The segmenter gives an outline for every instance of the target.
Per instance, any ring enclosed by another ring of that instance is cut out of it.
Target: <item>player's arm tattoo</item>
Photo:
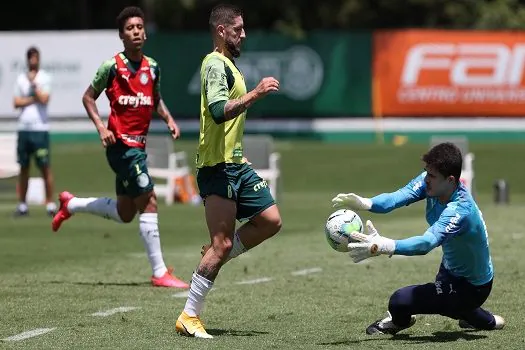
[[[234,118],[236,117],[245,111],[246,111],[249,106],[249,105],[246,101],[246,100],[245,96],[241,96],[241,97],[237,99],[229,100],[226,104],[224,108],[224,112],[225,120],[229,120]]]

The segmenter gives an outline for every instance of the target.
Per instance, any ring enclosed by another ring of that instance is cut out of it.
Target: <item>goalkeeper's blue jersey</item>
[[[397,242],[403,242],[402,247],[405,255],[416,255],[422,239],[431,242],[431,248],[441,245],[443,253],[442,264],[452,275],[466,278],[472,285],[480,285],[490,282],[493,277],[493,267],[490,254],[487,229],[480,210],[469,192],[461,183],[451,197],[449,203],[441,204],[436,197],[427,197],[424,178],[427,172],[423,172],[404,187],[393,193],[384,193],[372,198],[372,212],[385,213],[397,208],[408,205],[426,198],[426,220],[430,226],[423,236],[416,237],[396,242],[396,254],[398,249]]]

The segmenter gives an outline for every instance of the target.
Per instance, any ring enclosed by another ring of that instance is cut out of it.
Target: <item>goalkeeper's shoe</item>
[[[499,330],[504,328],[505,324],[505,320],[501,316],[497,315],[493,315],[495,320],[495,325],[493,329],[495,330]],[[470,325],[467,321],[463,320],[459,320],[459,327],[465,329],[476,329],[474,326]]]
[[[59,198],[60,206],[58,212],[54,216],[52,220],[52,230],[56,232],[60,227],[63,222],[70,218],[72,214],[69,211],[67,207],[68,204],[71,199],[74,198],[74,195],[66,191],[64,191],[59,194]]]
[[[198,338],[210,339],[214,337],[207,333],[201,320],[198,315],[193,317],[188,315],[187,313],[183,311],[176,321],[176,331],[180,334],[186,336]]]
[[[378,320],[369,326],[368,326],[366,330],[366,334],[370,335],[381,334],[387,334],[394,335],[403,330],[409,328],[414,325],[416,321],[416,316],[412,315],[408,326],[402,327],[396,325],[392,322],[392,318],[390,312],[387,312],[387,316],[385,318]]]
[[[172,274],[173,270],[172,268],[168,268],[168,271],[161,277],[156,277],[152,276],[151,279],[152,285],[156,287],[167,287],[184,289],[188,289],[190,286],[185,282],[179,279],[175,276]]]

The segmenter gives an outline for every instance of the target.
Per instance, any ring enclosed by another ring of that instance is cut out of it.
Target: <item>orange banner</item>
[[[525,32],[449,31],[401,30],[399,31],[379,31],[374,34],[373,53],[373,111],[375,116],[525,116]]]

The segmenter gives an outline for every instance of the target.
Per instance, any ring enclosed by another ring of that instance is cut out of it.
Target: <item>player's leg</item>
[[[184,310],[177,320],[176,327],[177,332],[184,335],[202,338],[213,338],[205,330],[200,319],[206,296],[211,289],[222,265],[227,259],[233,245],[232,241],[235,228],[235,217],[237,209],[236,202],[218,195],[213,194],[205,197],[205,214],[211,240],[211,247],[206,252],[202,258],[197,269],[193,274],[187,301]],[[230,189],[228,193],[232,193],[232,188],[227,185]]]
[[[107,197],[77,197],[67,191],[61,192],[59,196],[60,207],[57,213],[52,220],[52,227],[53,231],[57,231],[65,220],[69,219],[74,213],[87,213],[115,221],[119,223],[128,223],[132,221],[136,214],[137,210],[133,198],[129,196],[128,189],[130,184],[128,178],[132,172],[136,171],[133,166],[129,166],[131,161],[128,154],[130,148],[122,144],[116,144],[106,148],[106,155],[108,163],[116,175],[115,184],[117,200]]]
[[[470,311],[479,307],[486,299],[491,290],[489,289],[477,294],[472,292],[474,287],[463,279],[450,275],[442,265],[434,283],[404,287],[396,291],[391,297],[389,303],[389,314],[383,319],[377,321],[367,328],[367,334],[394,334],[413,325],[415,321],[414,315],[421,314],[437,314],[449,317],[454,319],[458,319],[464,316],[468,317]]]
[[[28,186],[30,166],[30,160],[31,152],[29,140],[28,136],[28,132],[24,131],[19,131],[17,137],[17,157],[18,163],[20,167],[17,184],[18,192],[18,203],[17,208],[14,214],[16,216],[23,216],[28,214],[28,207],[26,202],[26,198]]]
[[[388,311],[386,317],[379,319],[366,328],[366,333],[370,335],[375,334],[395,334],[403,330],[412,326],[416,321],[415,315],[419,313],[424,314],[430,314],[439,313],[439,309],[441,302],[436,293],[436,287],[434,283],[427,283],[427,284],[407,286],[397,290],[391,295],[389,302]]]
[[[242,169],[241,182],[238,195],[238,209],[237,218],[242,221],[246,220],[250,220],[240,227],[235,234],[230,258],[233,258],[254,247],[276,234],[280,231],[282,224],[280,213],[268,186],[267,182],[260,177],[248,164],[244,164]]]
[[[459,325],[461,328],[465,328],[489,330],[503,329],[505,322],[501,316],[495,315],[481,307],[491,293],[492,285],[492,281],[482,286],[474,286],[469,284],[465,286],[466,293],[465,300],[462,304],[462,307],[458,313]]]
[[[462,328],[472,329],[493,330],[498,330],[504,328],[505,324],[505,320],[501,316],[493,314],[490,312],[480,307],[475,309],[467,312],[462,313],[459,317],[459,326]]]
[[[147,253],[147,256],[152,269],[152,274],[151,281],[153,286],[181,288],[188,289],[189,285],[172,274],[172,269],[167,268],[163,258],[158,223],[158,217],[157,200],[156,195],[153,189],[153,183],[147,172],[144,158],[144,162],[140,162],[142,180],[136,181],[139,186],[133,190],[136,195],[134,198],[134,204],[139,212],[139,229],[140,235]],[[146,175],[147,177],[147,185],[146,182]]]
[[[254,216],[237,230],[234,235],[232,248],[228,258],[234,258],[253,248],[274,235],[280,231],[282,224],[280,213],[277,205],[274,204]]]
[[[54,180],[50,165],[50,155],[49,132],[43,130],[43,132],[34,132],[34,144],[36,149],[35,154],[36,165],[40,170],[45,185],[46,205],[46,210],[49,216],[53,216],[57,213],[57,206],[53,200]]]
[[[456,279],[446,271],[442,265],[436,277],[435,282],[419,285],[408,286],[400,289],[393,293],[389,300],[388,313],[386,317],[375,322],[366,329],[366,334],[395,334],[404,329],[411,327],[416,321],[415,315],[420,314],[439,314],[451,317],[455,316],[461,302],[462,289],[458,284]]]
[[[233,245],[227,260],[236,257],[248,250],[253,248],[280,231],[282,222],[279,210],[273,198],[266,182],[260,178],[252,168],[245,164],[242,169],[238,194],[238,199],[237,218],[242,221],[249,220],[235,232],[233,239]],[[204,253],[209,247],[204,246],[202,253]]]
[[[80,213],[87,213],[120,223],[128,223],[132,221],[137,211],[133,199],[127,195],[121,181],[117,176],[116,183],[117,200],[109,197],[78,197],[67,191],[64,191],[59,194],[59,208],[52,221],[52,231],[58,231],[64,221],[68,220],[73,214]]]

